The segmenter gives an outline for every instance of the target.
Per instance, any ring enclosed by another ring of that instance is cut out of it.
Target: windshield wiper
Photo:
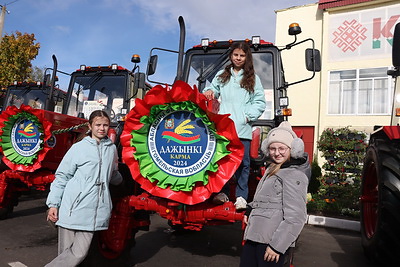
[[[90,88],[96,83],[99,81],[102,76],[102,72],[99,71],[90,78],[82,87],[77,90],[76,94],[77,96],[84,90]]]
[[[80,94],[83,90],[88,89],[89,89],[100,80],[103,74],[101,74],[103,73],[99,71],[93,75],[83,86],[81,84],[79,87],[77,91],[76,92],[76,109],[78,112],[79,96]]]
[[[223,65],[227,63],[229,59],[228,55],[231,49],[232,48],[229,48],[222,54],[211,64],[202,72],[197,79],[200,83],[204,83],[211,73],[215,72],[215,70],[219,70]]]

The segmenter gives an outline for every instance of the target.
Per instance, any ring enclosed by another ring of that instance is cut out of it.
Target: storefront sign
[[[334,14],[330,16],[329,25],[329,61],[333,62],[338,61],[347,61],[351,59],[364,60],[379,58],[385,58],[390,57],[393,39],[394,26],[400,21],[400,3],[386,7],[367,9],[369,10],[360,10],[336,15]]]

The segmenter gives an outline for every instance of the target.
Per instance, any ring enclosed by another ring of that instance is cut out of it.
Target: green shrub
[[[365,154],[365,150],[367,145],[365,141],[366,137],[365,133],[352,130],[347,127],[334,130],[330,128],[324,130],[321,135],[317,144],[318,149],[322,154],[326,161],[321,168],[324,170],[323,176],[315,165],[319,164],[314,160],[312,164],[313,176],[310,182],[309,191],[311,194],[311,198],[308,202],[307,207],[309,212],[321,213],[326,215],[359,217],[359,208],[360,186],[362,165]]]
[[[312,193],[313,194],[317,193],[320,186],[320,181],[317,179],[322,176],[321,168],[318,164],[318,162],[316,156],[314,156],[311,165],[311,178],[308,187],[308,192]]]

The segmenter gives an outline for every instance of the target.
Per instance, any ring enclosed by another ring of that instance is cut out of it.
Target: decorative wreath
[[[184,82],[178,80],[171,88],[157,85],[146,94],[143,100],[136,99],[135,106],[127,116],[121,139],[123,147],[123,159],[130,169],[133,179],[139,183],[142,188],[153,195],[166,198],[191,205],[205,201],[213,193],[219,192],[227,181],[231,178],[241,162],[243,155],[243,146],[237,135],[233,121],[229,119],[229,115],[218,115],[207,110],[207,101],[203,94],[199,93],[196,87],[192,88]]]
[[[0,114],[0,150],[3,154],[2,160],[10,169],[22,171],[31,172],[41,167],[41,163],[47,152],[52,148],[44,144],[52,136],[50,129],[52,125],[44,116],[44,110],[34,109],[27,105],[20,105],[22,107],[10,106]]]

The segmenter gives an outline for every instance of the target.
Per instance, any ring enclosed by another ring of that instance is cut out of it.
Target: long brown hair
[[[290,161],[290,154],[288,158],[285,162],[283,162],[278,164],[273,161],[271,162],[266,171],[267,173],[267,177],[270,177],[274,175],[280,170],[282,165],[287,162]]]
[[[267,177],[270,177],[277,173],[280,169],[282,164],[284,163],[277,164],[273,162],[268,166],[267,171]]]
[[[237,42],[232,44],[229,56],[231,58],[232,54],[235,49],[240,49],[245,52],[246,58],[243,68],[244,73],[241,81],[239,85],[250,93],[254,92],[255,79],[255,75],[251,50],[249,45],[245,42]],[[223,84],[227,83],[230,79],[231,75],[231,69],[233,66],[233,62],[225,67],[224,71],[218,77]]]

